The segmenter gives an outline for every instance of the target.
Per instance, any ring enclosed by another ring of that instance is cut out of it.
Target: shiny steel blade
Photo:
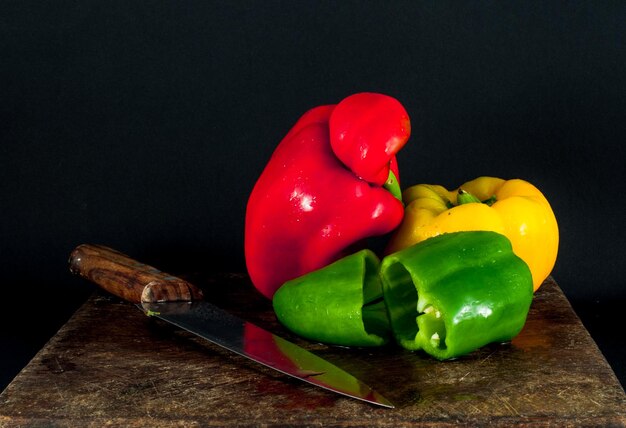
[[[342,369],[297,345],[237,317],[205,301],[196,301],[191,303],[183,302],[148,304],[144,303],[136,305],[144,312],[168,322],[242,356],[290,376],[337,393],[384,407],[393,408],[393,404],[361,381]]]

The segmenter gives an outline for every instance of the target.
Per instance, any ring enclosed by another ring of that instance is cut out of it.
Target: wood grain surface
[[[395,403],[396,409],[386,409],[341,396],[285,376],[195,337],[162,321],[146,317],[134,306],[102,292],[96,292],[0,395],[0,426],[162,427],[177,426],[362,426],[385,427],[416,426],[626,426],[626,395],[611,369],[555,282],[549,278],[537,293],[524,330],[510,343],[489,346],[454,361],[438,362],[421,353],[412,353],[393,346],[369,350],[331,347],[302,340],[286,332],[276,321],[269,303],[254,291],[245,276],[230,274],[192,280],[203,289],[206,298],[244,318],[294,341],[353,373]]]

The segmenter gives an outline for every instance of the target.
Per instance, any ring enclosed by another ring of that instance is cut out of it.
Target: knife
[[[81,244],[70,253],[69,266],[71,272],[95,283],[105,290],[129,302],[133,303],[146,314],[163,320],[203,338],[213,343],[270,368],[306,382],[343,395],[384,407],[393,408],[393,404],[383,396],[349,373],[301,347],[253,324],[235,316],[204,300],[202,290],[191,283],[134,260],[124,254],[105,246],[90,244]]]

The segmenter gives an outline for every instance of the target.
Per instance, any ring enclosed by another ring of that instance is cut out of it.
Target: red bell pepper
[[[254,187],[247,204],[245,231],[245,255],[248,272],[255,287],[268,298],[285,282],[327,265],[354,251],[355,245],[372,236],[384,235],[397,227],[403,218],[403,204],[386,187],[386,179],[390,179],[397,195],[399,189],[397,164],[395,155],[407,141],[410,133],[408,114],[396,99],[382,94],[363,93],[350,96],[337,105],[326,105],[311,109],[301,117],[277,147]]]

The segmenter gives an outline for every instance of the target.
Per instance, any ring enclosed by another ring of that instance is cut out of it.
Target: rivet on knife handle
[[[138,303],[142,302],[149,303],[180,301],[193,301],[202,299],[202,291],[191,283],[160,271],[153,267],[140,263],[121,253],[105,246],[89,244],[82,244],[72,251],[69,261],[70,271],[83,277],[97,284],[109,292],[129,302]]]

